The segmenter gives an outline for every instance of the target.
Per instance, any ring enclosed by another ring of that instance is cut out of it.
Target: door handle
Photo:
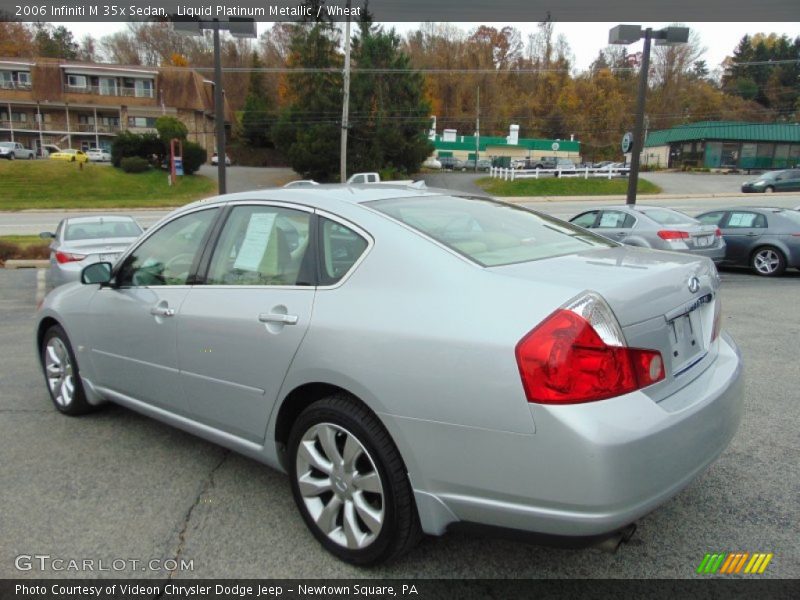
[[[162,306],[158,305],[151,308],[149,313],[154,316],[163,317],[171,317],[175,315],[175,310],[166,306]]]
[[[277,313],[262,313],[258,315],[258,320],[263,323],[277,323],[287,325],[295,325],[298,321],[298,315],[293,315]]]
[[[755,237],[760,235],[754,232],[751,232],[746,234],[747,237]]]

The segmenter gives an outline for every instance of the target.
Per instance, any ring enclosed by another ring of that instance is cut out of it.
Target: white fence
[[[610,180],[615,176],[627,177],[630,169],[627,167],[603,168],[591,168],[587,167],[570,169],[517,169],[497,167],[491,167],[489,171],[489,177],[513,181],[519,179],[533,178],[537,179],[541,176],[552,174],[555,177],[582,177],[585,179],[592,177],[604,177]]]

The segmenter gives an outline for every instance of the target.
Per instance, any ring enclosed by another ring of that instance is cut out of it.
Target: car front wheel
[[[289,440],[289,470],[294,499],[307,525],[317,539],[328,551],[347,562],[359,565],[370,565],[385,562],[407,551],[416,544],[421,534],[418,516],[405,467],[397,449],[381,423],[365,406],[347,395],[337,394],[314,403],[301,413],[294,425]]]
[[[765,246],[754,251],[751,257],[751,265],[757,274],[764,276],[779,276],[785,271],[786,265],[786,260],[783,254],[779,249],[769,246]]]
[[[53,325],[46,333],[43,340],[41,352],[41,362],[49,393],[55,406],[61,413],[74,416],[90,412],[94,407],[87,402],[72,348],[66,333],[59,325]]]
[[[15,160],[16,156],[15,157],[15,152],[14,154],[13,152],[8,155],[8,159],[11,161]]]

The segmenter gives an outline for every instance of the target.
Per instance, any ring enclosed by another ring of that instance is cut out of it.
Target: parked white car
[[[23,159],[28,159],[30,160],[35,158],[35,151],[26,148],[17,142],[0,142],[0,157],[8,160]]]
[[[90,161],[95,162],[111,162],[111,156],[110,152],[100,148],[91,148],[85,152]]]
[[[437,159],[433,157],[429,157],[422,163],[422,167],[430,169],[437,169],[437,170],[442,168],[442,162]]]

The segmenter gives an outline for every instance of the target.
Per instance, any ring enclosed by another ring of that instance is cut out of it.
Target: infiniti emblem
[[[691,293],[697,293],[700,287],[700,283],[699,279],[695,276],[694,276],[689,279],[688,284],[688,288]]]

